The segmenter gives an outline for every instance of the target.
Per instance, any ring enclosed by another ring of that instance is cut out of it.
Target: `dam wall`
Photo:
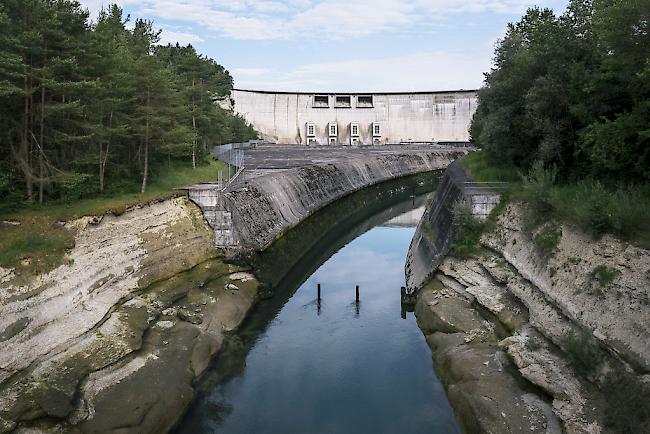
[[[469,126],[477,105],[477,91],[469,90],[437,92],[393,93],[373,93],[365,94],[349,93],[327,94],[276,92],[233,89],[232,96],[235,111],[242,116],[259,131],[263,139],[277,143],[322,145],[329,144],[356,144],[376,144],[469,142]]]
[[[480,221],[484,221],[492,210],[500,202],[500,194],[491,188],[499,186],[481,184],[474,181],[466,174],[460,161],[455,161],[446,170],[438,187],[434,200],[426,210],[417,228],[410,246],[405,267],[406,279],[406,294],[412,296],[426,283],[449,252],[454,238],[453,216],[454,208],[459,202],[463,202],[470,207],[472,215]]]
[[[443,169],[455,160],[466,154],[466,149],[433,149],[417,151],[359,154],[327,163],[311,164],[284,170],[279,170],[252,178],[246,178],[223,191],[218,191],[218,186],[212,187],[203,185],[188,189],[190,198],[202,208],[206,218],[215,231],[216,243],[220,247],[261,250],[282,234],[324,206],[355,191],[386,181],[409,175]]]

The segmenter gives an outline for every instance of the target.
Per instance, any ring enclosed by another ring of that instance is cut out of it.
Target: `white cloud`
[[[429,23],[442,17],[460,13],[519,13],[538,2],[534,0],[323,0],[317,1],[305,0],[114,0],[120,5],[138,5],[134,14],[173,20],[181,20],[198,24],[232,39],[245,40],[269,40],[303,38],[307,37],[336,39],[368,35],[379,32],[412,28]],[[102,5],[110,4],[112,0],[81,0],[95,14]],[[545,3],[556,3],[560,0],[540,0]]]
[[[533,0],[415,0],[417,6],[430,12],[447,13],[461,13],[465,12],[474,13],[492,12],[496,13],[513,14],[518,14],[523,12],[529,7],[542,2]]]
[[[181,45],[195,44],[205,41],[197,35],[190,33],[178,31],[174,31],[166,29],[163,29],[159,43],[160,45],[173,44],[179,43]]]
[[[253,77],[265,75],[272,73],[271,69],[265,68],[235,68],[230,72],[234,75],[240,77]]]
[[[492,54],[492,49],[482,47],[476,51],[459,53],[441,51],[425,52],[385,58],[367,58],[335,62],[301,65],[289,72],[268,71],[262,76],[254,76],[238,73],[238,68],[232,69],[236,87],[241,88],[298,91],[353,91],[357,92],[370,91],[409,91],[471,89],[480,87],[483,80],[482,71],[489,70]]]
[[[91,19],[95,20],[97,17],[100,10],[108,8],[109,5],[113,4],[117,4],[123,6],[131,4],[135,4],[139,3],[139,0],[79,0],[82,6],[83,7],[89,10]]]

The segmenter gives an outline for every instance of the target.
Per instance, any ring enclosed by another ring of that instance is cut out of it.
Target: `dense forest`
[[[609,233],[650,249],[650,227],[647,223],[650,208],[650,0],[571,0],[565,12],[559,16],[549,9],[531,8],[518,23],[508,25],[505,36],[496,46],[493,68],[485,76],[485,86],[478,91],[479,105],[470,127],[471,140],[483,150],[467,158],[465,164],[476,178],[486,181],[507,181],[514,196],[527,203],[527,225],[532,228],[544,222],[571,221],[596,237]],[[559,230],[549,230],[552,248],[559,240]]]
[[[572,182],[587,178],[599,180],[606,184],[637,183],[650,181],[650,0],[572,0],[563,14],[557,17],[550,9],[531,8],[519,22],[509,25],[505,36],[497,46],[493,68],[486,76],[486,86],[479,91],[479,108],[471,127],[472,140],[482,147],[490,160],[514,165],[525,173],[536,163],[556,172],[559,182]]]
[[[230,94],[232,78],[227,71],[213,60],[198,54],[192,46],[159,45],[160,31],[155,29],[152,22],[138,19],[133,24],[118,6],[110,5],[91,23],[88,12],[75,0],[1,0],[0,5],[0,201],[42,203],[46,201],[67,201],[107,192],[145,191],[153,173],[164,173],[164,168],[180,164],[196,166],[204,162],[210,145],[247,140],[256,137],[255,131],[240,118],[220,108],[214,101]]]

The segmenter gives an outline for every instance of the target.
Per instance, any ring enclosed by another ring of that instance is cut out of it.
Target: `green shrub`
[[[515,183],[521,180],[521,176],[515,167],[511,165],[500,165],[496,162],[488,160],[487,155],[483,152],[478,151],[469,154],[462,159],[463,166],[466,170],[476,181],[483,182],[502,182]]]
[[[559,186],[554,189],[552,202],[559,215],[576,223],[585,230],[595,236],[599,236],[607,232],[611,232],[613,228],[611,193],[605,189],[603,185],[597,181],[582,181],[576,184],[565,186]]]
[[[604,265],[598,265],[592,272],[592,276],[598,283],[601,288],[609,286],[617,276],[621,274],[618,270],[608,267]]]
[[[452,254],[461,258],[466,257],[478,251],[480,238],[485,225],[478,221],[472,214],[471,209],[467,203],[463,201],[459,201],[452,207],[452,222],[454,233],[454,239],[452,245]]]
[[[562,339],[562,346],[568,357],[571,363],[578,372],[585,376],[592,372],[600,364],[601,360],[600,350],[598,345],[592,337],[585,333],[576,334],[571,332]]]
[[[556,169],[546,169],[541,162],[537,162],[533,166],[530,171],[529,175],[523,178],[522,193],[525,200],[528,204],[530,212],[533,213],[535,221],[541,221],[553,211],[552,194],[556,176]]]
[[[525,344],[525,348],[529,351],[536,351],[540,349],[541,347],[541,343],[536,339],[529,336],[526,340]]]
[[[650,185],[618,187],[609,190],[601,182],[588,180],[572,184],[554,186],[552,198],[552,204],[556,215],[562,219],[573,222],[589,233],[597,237],[607,233],[612,233],[627,240],[633,241],[643,247],[650,245],[650,227],[646,224],[650,209]]]
[[[555,223],[548,223],[534,236],[533,240],[536,246],[544,256],[549,256],[556,250],[560,242],[562,234],[562,230],[560,226]]]
[[[69,172],[58,178],[57,183],[63,200],[68,202],[80,199],[85,196],[89,196],[97,191],[97,185],[94,176],[85,173]]]
[[[637,186],[619,187],[612,195],[612,222],[615,233],[619,234],[626,239],[630,240],[634,239],[643,246],[650,247],[650,225],[647,224],[650,213],[650,185]]]
[[[425,222],[424,220],[423,227],[424,233],[430,241],[432,243],[436,243],[437,239],[437,235],[436,234],[433,230],[432,225],[429,219],[428,218]]]
[[[636,433],[647,432],[647,429],[650,425],[650,387],[644,384],[632,375],[625,372],[618,371],[616,372],[611,372],[605,377],[601,389],[606,397],[607,404],[605,408],[605,425],[611,432],[626,433]]]

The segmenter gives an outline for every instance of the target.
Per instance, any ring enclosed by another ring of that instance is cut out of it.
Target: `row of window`
[[[327,129],[330,137],[334,137],[338,136],[338,124],[335,122],[329,122]],[[379,122],[373,122],[370,127],[370,132],[371,130],[373,136],[377,137],[381,137],[381,128]],[[307,122],[307,136],[312,137],[316,136],[316,126],[314,122]],[[359,122],[351,122],[349,126],[350,126],[350,136],[359,136]]]
[[[374,107],[373,95],[359,95],[355,96],[345,95],[336,95],[332,96],[328,95],[313,95],[312,102],[312,108],[330,108],[332,99],[335,108],[352,108],[353,98],[356,102],[355,108],[370,108]]]
[[[329,143],[338,143],[338,124],[335,122],[329,122],[326,130],[328,133]],[[359,143],[360,131],[359,122],[352,122],[349,124],[350,140],[352,144]],[[316,143],[316,124],[313,122],[306,122],[306,129],[307,143]],[[373,143],[377,143],[380,142],[381,136],[381,126],[379,122],[374,122],[369,126],[369,130],[373,138]]]

